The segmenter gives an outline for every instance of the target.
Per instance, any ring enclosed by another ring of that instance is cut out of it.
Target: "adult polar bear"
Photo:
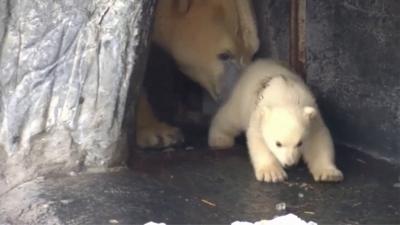
[[[174,59],[182,72],[205,88],[214,99],[218,98],[222,87],[219,81],[225,78],[234,77],[238,68],[249,63],[252,57],[259,47],[259,41],[251,0],[159,0],[156,8],[153,35],[153,41],[167,51]],[[164,147],[176,143],[181,137],[179,129],[162,122],[155,117],[145,95],[140,95],[136,129],[136,142],[141,147]]]

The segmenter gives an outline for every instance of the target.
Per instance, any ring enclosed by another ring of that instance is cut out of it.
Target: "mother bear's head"
[[[154,41],[169,52],[177,63],[181,71],[195,81],[205,88],[214,99],[218,99],[223,91],[228,86],[235,80],[241,68],[249,63],[259,46],[259,42],[256,25],[255,18],[250,0],[160,0],[157,6],[153,36]]]

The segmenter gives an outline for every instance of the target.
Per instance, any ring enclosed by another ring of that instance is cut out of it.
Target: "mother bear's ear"
[[[175,0],[176,7],[179,13],[186,14],[189,10],[192,4],[192,0]],[[160,0],[162,1],[164,0]]]
[[[257,27],[255,12],[253,5],[251,0],[235,0],[236,5],[237,7],[239,19],[239,30],[237,31],[239,35],[242,39],[244,43],[245,48],[249,50],[250,55],[254,55],[258,49],[260,44],[259,41]]]

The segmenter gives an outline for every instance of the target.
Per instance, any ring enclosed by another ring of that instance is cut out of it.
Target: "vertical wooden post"
[[[305,79],[306,77],[305,67],[306,59],[306,50],[305,41],[306,33],[305,35],[306,27],[305,29],[306,13],[306,0],[291,0],[290,5],[291,9],[290,10],[290,26],[289,61],[291,68],[293,69]]]

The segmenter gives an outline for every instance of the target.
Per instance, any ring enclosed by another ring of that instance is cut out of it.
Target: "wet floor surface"
[[[278,184],[267,184],[256,181],[244,147],[239,147],[226,151],[215,152],[202,147],[195,147],[203,144],[189,141],[189,145],[178,148],[160,150],[136,151],[130,163],[132,169],[103,174],[91,174],[61,178],[48,178],[41,181],[36,197],[40,198],[36,205],[44,205],[49,210],[44,213],[55,215],[64,224],[81,224],[144,223],[149,221],[164,222],[169,224],[184,223],[208,224],[212,223],[227,224],[237,220],[256,221],[263,219],[270,219],[278,215],[293,213],[306,220],[311,220],[321,224],[400,224],[400,206],[399,169],[384,162],[373,159],[349,149],[339,147],[337,162],[345,176],[344,182],[336,184],[327,184],[315,183],[305,167],[301,165],[288,171],[289,178],[286,182]],[[45,220],[43,215],[37,212],[37,218],[32,219],[32,224],[39,224]],[[16,207],[34,208],[21,197],[21,204]],[[21,215],[29,214],[29,210],[25,209]]]

